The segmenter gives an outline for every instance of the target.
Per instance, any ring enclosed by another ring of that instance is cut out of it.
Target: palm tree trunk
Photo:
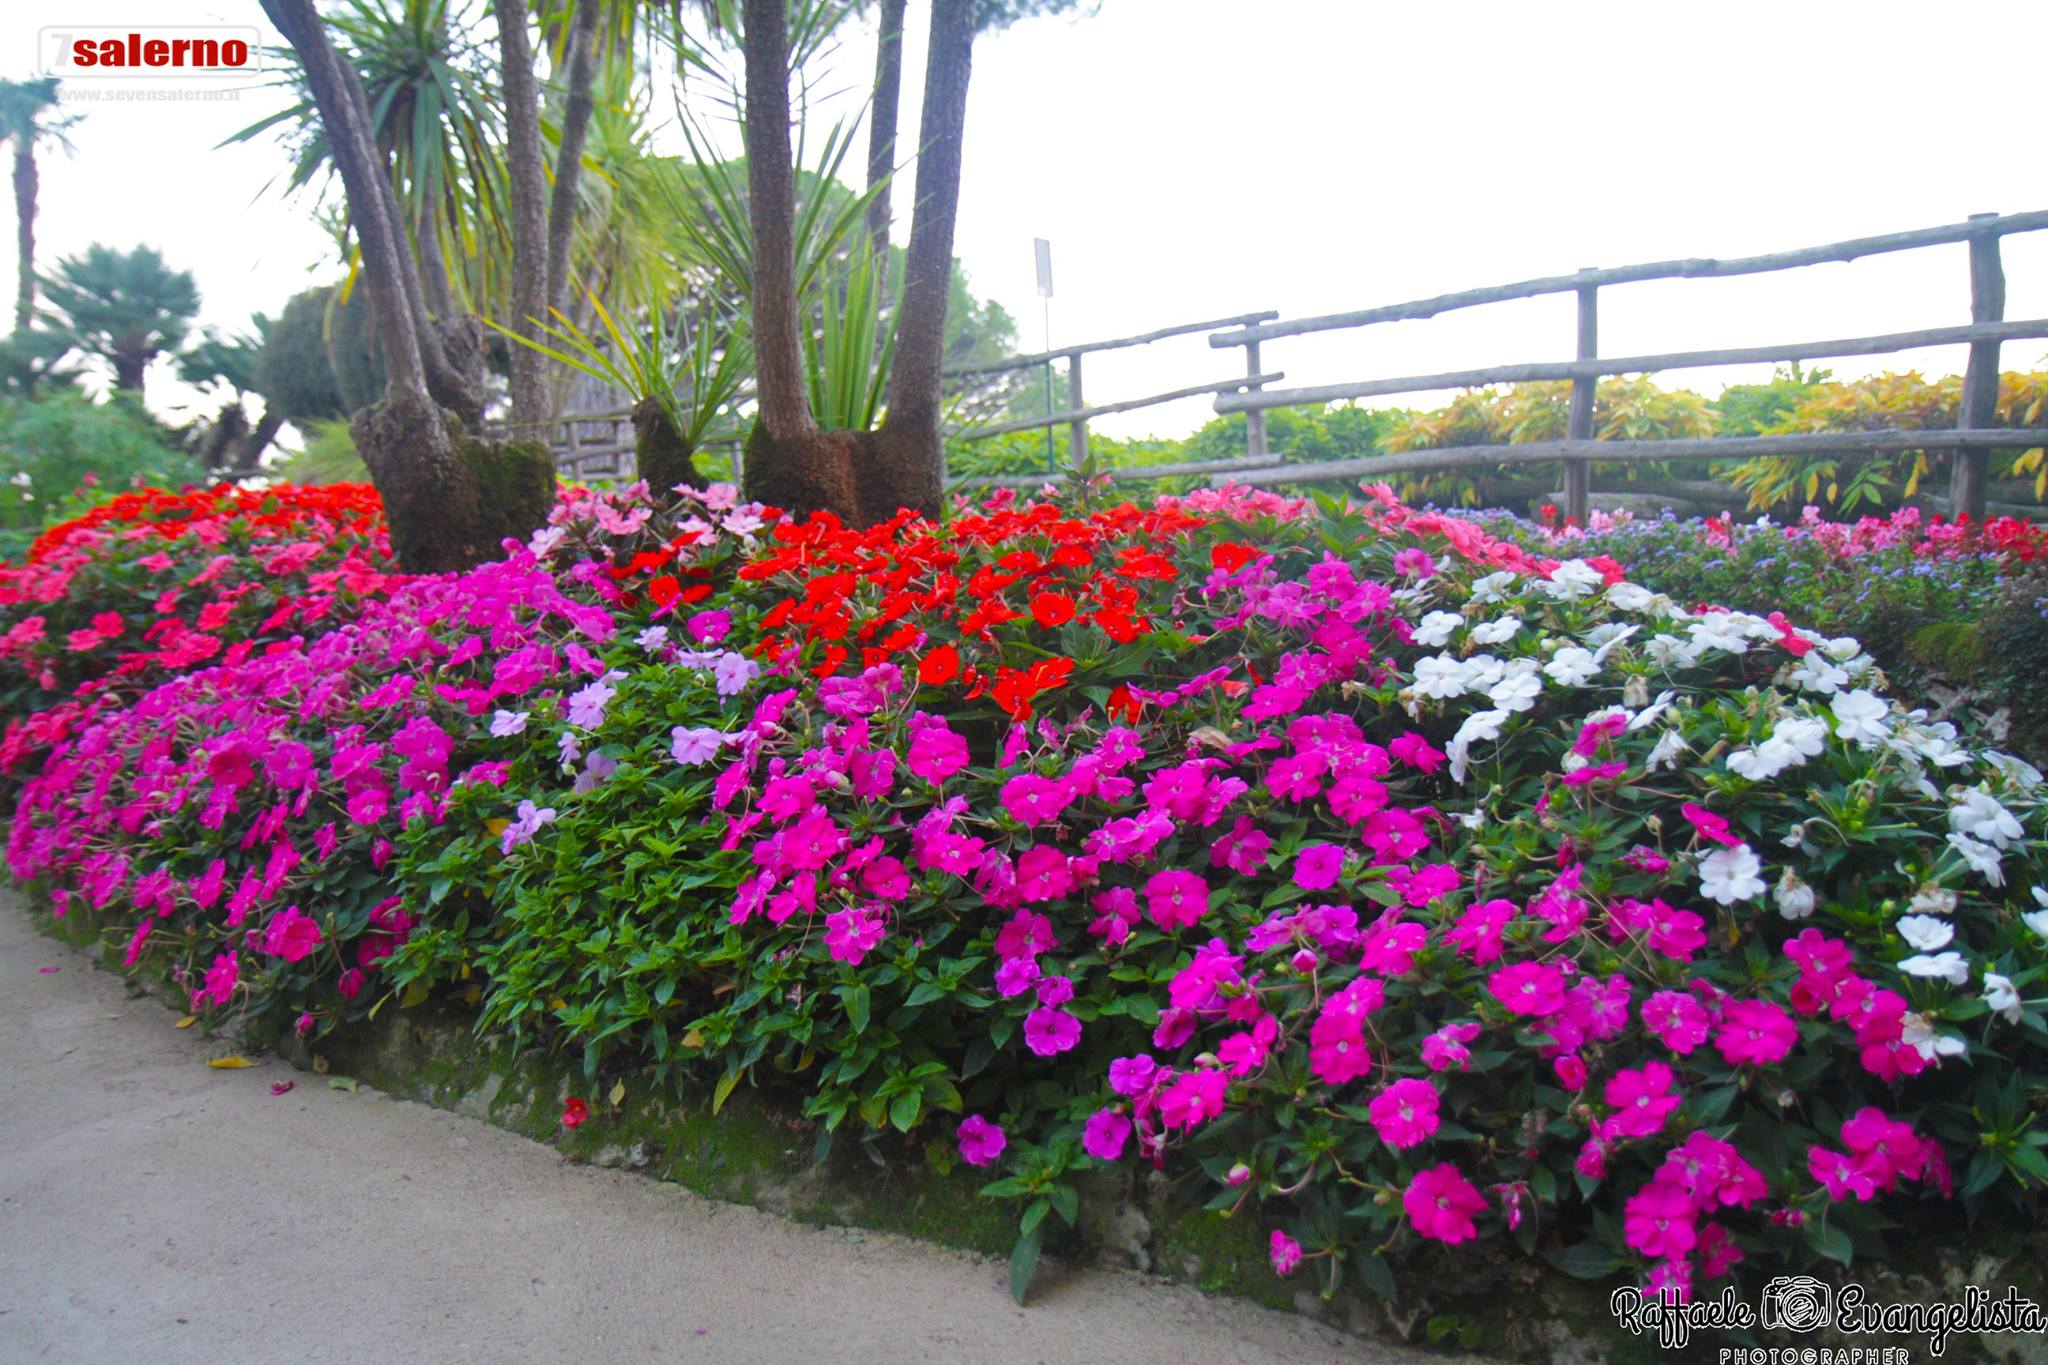
[[[312,0],[260,0],[264,10],[298,54],[339,171],[362,249],[365,283],[378,324],[386,372],[385,398],[357,414],[351,431],[384,501],[396,555],[407,570],[428,572],[458,569],[474,563],[494,548],[483,543],[481,503],[474,473],[457,452],[428,386],[427,349],[425,312],[399,215],[371,136],[367,104],[359,79],[337,57]]]
[[[936,517],[942,493],[941,401],[945,328],[953,268],[953,239],[960,187],[964,130],[975,27],[975,0],[934,0],[916,175],[912,231],[906,253],[904,291],[896,325],[896,346],[888,394],[888,412],[876,441],[878,460],[867,481],[870,510],[882,520],[904,506]]]
[[[560,308],[565,298],[578,203],[581,162],[594,105],[593,92],[597,61],[599,0],[576,0],[570,47],[567,84],[551,200],[548,211],[545,303],[549,309]]]
[[[506,154],[511,192],[512,269],[511,308],[513,329],[523,338],[538,339],[537,321],[544,315],[548,280],[548,205],[539,121],[539,97],[524,4],[496,3],[506,115]],[[526,345],[514,345],[510,356],[513,435],[518,440],[538,439],[549,414],[542,354]]]
[[[872,433],[820,430],[810,405],[804,379],[794,245],[795,202],[790,127],[788,36],[784,0],[745,0],[743,12],[745,75],[745,131],[752,244],[751,279],[756,361],[756,422],[747,444],[745,466],[749,497],[794,512],[829,512],[854,525],[864,522],[858,473],[872,449]]]
[[[875,81],[872,100],[867,176],[870,198],[866,211],[866,229],[876,261],[881,292],[886,293],[892,201],[890,183],[895,165],[901,91],[902,41],[906,0],[882,0]]]
[[[33,323],[36,282],[34,263],[35,253],[35,220],[39,190],[39,174],[35,156],[33,132],[30,128],[17,138],[13,171],[13,184],[17,219],[18,275],[14,330],[19,333],[28,331]]]

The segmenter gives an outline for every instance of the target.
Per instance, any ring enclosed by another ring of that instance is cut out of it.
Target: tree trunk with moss
[[[660,503],[670,501],[672,490],[680,484],[702,487],[703,479],[694,462],[692,448],[678,431],[659,401],[651,397],[642,397],[631,409],[631,419],[635,433],[635,452],[638,477],[648,484],[651,496]]]
[[[943,457],[941,421],[945,327],[952,281],[953,243],[962,168],[963,140],[975,29],[974,0],[935,0],[928,53],[911,237],[906,253],[904,290],[895,330],[896,344],[884,422],[875,436],[875,463],[863,479],[869,521],[884,520],[906,507],[936,518],[942,501]]]

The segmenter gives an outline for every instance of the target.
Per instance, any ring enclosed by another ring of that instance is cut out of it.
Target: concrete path
[[[9,896],[0,899],[0,1361],[169,1362],[756,1362],[1421,1362],[1423,1355],[1371,1346],[1299,1319],[1118,1273],[1063,1273],[1021,1310],[1004,1293],[1002,1265],[885,1235],[810,1228],[629,1174],[564,1165],[551,1149],[478,1122],[367,1091],[352,1095],[270,1060],[245,1071],[207,1068],[219,1046],[71,950],[37,934]]]

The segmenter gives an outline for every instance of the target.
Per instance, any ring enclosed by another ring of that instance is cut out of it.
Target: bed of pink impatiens
[[[1042,1240],[1075,1216],[1082,1171],[1160,1168],[1213,1207],[1268,1222],[1274,1271],[1387,1290],[1409,1249],[1501,1237],[1576,1273],[1687,1294],[1730,1274],[1867,1255],[1966,1218],[2027,1220],[2048,1170],[2036,1124],[2048,1047],[2039,980],[2048,955],[2048,850],[2040,774],[1888,699],[1880,663],[1787,617],[1681,607],[1607,562],[1544,559],[1374,490],[1341,507],[1226,489],[1141,504],[999,497],[933,525],[907,516],[871,529],[784,518],[721,489],[650,502],[644,491],[566,493],[549,526],[467,575],[357,580],[315,627],[250,611],[251,644],[152,679],[20,702],[6,759],[18,772],[9,866],[62,912],[88,908],[137,970],[171,970],[203,1013],[318,1035],[440,992],[534,1045],[580,1049],[590,1082],[563,1120],[602,1125],[615,1079],[759,1085],[791,1094],[823,1132],[986,1173],[989,1197],[1016,1201],[1025,1276]],[[47,638],[0,592],[10,664]],[[270,567],[248,563],[246,596],[276,591]]]

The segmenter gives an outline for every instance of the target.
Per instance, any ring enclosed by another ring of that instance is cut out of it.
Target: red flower
[[[681,590],[680,582],[675,576],[666,574],[653,579],[648,586],[649,596],[660,606],[667,606],[674,602]]]
[[[1210,556],[1212,567],[1233,573],[1255,558],[1259,553],[1250,547],[1229,542],[1220,542],[1211,547]]]
[[[1065,624],[1073,619],[1076,609],[1074,601],[1066,595],[1044,591],[1031,599],[1031,612],[1038,625],[1045,628],[1054,628]]]
[[[935,686],[941,686],[951,681],[958,675],[960,667],[957,649],[952,644],[945,644],[931,651],[918,664],[918,676],[921,684]]]
[[[564,1128],[573,1129],[584,1123],[590,1116],[589,1106],[582,1098],[570,1097],[565,1102],[560,1122]]]

